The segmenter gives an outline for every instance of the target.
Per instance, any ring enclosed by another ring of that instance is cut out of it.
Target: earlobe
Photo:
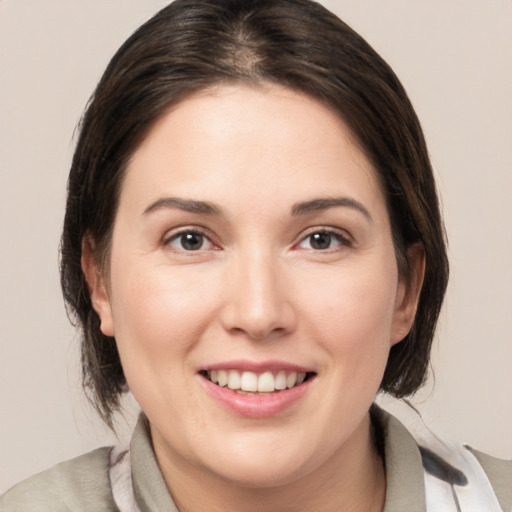
[[[95,254],[95,243],[91,236],[85,235],[82,240],[82,247],[81,264],[82,270],[86,279],[93,307],[100,319],[100,327],[103,334],[107,336],[114,336],[114,328],[110,300],[107,287],[104,276],[97,264]]]
[[[401,341],[409,332],[413,324],[423,283],[425,270],[425,252],[422,243],[416,243],[408,249],[407,254],[409,266],[409,274],[401,279],[398,288],[391,337],[391,342],[393,345]]]

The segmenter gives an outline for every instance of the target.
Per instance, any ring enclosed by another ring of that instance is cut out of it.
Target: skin
[[[385,497],[385,478],[382,462],[373,448],[368,410],[379,387],[391,345],[403,339],[412,324],[423,277],[423,252],[415,247],[409,252],[412,274],[407,281],[399,278],[386,205],[376,172],[340,118],[316,100],[276,85],[256,88],[234,85],[214,88],[180,102],[158,121],[129,163],[113,232],[108,282],[95,266],[92,245],[84,244],[83,264],[103,333],[116,338],[128,385],[150,422],[155,452],[164,477],[180,510],[239,510],[242,502],[245,510],[382,510]],[[268,418],[246,418],[224,408],[205,390],[201,367],[232,360],[259,362],[276,359],[312,369],[316,374],[304,396],[284,412]],[[168,197],[212,203],[221,213],[189,212],[161,200]],[[330,197],[349,199],[348,204],[293,214],[296,204]],[[205,233],[198,250],[184,250],[182,230]],[[333,233],[325,249],[314,245],[312,233]]]

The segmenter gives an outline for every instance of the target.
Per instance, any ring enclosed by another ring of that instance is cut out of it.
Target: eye
[[[185,230],[173,235],[164,242],[166,246],[171,246],[173,250],[190,252],[194,251],[207,250],[215,248],[215,246],[207,236],[201,232],[196,230]]]
[[[325,230],[321,230],[309,234],[304,238],[301,241],[298,245],[299,248],[304,249],[308,249],[318,251],[326,251],[334,249],[341,246],[350,246],[351,244],[350,240],[337,232]]]

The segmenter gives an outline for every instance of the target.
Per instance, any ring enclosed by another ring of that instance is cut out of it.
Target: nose
[[[291,332],[295,329],[297,320],[295,309],[291,300],[291,291],[286,281],[286,277],[275,258],[270,254],[253,254],[240,254],[229,268],[229,275],[226,280],[226,298],[221,314],[221,320],[224,328],[234,334],[243,334],[252,340],[261,340],[272,339]]]

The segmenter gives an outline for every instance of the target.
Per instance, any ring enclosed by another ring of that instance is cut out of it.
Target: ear
[[[425,254],[423,245],[420,243],[416,243],[408,249],[407,254],[409,269],[409,274],[401,278],[398,287],[391,336],[391,343],[393,345],[401,341],[409,332],[413,324],[423,283],[425,270]]]
[[[114,328],[112,312],[106,279],[98,266],[95,251],[95,243],[91,236],[87,234],[82,238],[82,245],[81,266],[87,282],[91,299],[92,305],[100,319],[100,328],[102,333],[107,336],[114,336]]]

